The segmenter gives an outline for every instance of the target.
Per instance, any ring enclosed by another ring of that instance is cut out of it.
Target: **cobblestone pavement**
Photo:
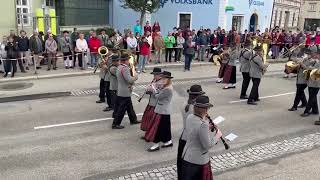
[[[285,140],[275,141],[249,147],[235,151],[230,151],[226,153],[217,155],[211,157],[211,161],[212,169],[214,173],[221,172],[232,169],[237,168],[255,163],[258,163],[263,161],[281,157],[293,153],[309,150],[316,147],[320,145],[320,133],[313,133],[315,134],[310,134]],[[109,180],[136,180],[140,179],[153,180],[166,180],[177,179],[176,174],[176,165],[171,165],[171,166],[150,170],[151,171],[138,172],[114,178]]]

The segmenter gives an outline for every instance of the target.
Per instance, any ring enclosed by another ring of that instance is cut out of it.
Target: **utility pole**
[[[272,24],[274,12],[274,9],[276,1],[277,0],[273,0],[273,4],[271,16],[270,26],[269,30],[271,33],[272,29]]]

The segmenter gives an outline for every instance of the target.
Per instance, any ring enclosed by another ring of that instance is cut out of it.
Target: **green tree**
[[[131,9],[135,11],[140,13],[140,25],[143,26],[143,22],[146,14],[148,12],[151,14],[159,10],[160,6],[160,0],[118,0],[122,3],[122,7],[126,9]]]

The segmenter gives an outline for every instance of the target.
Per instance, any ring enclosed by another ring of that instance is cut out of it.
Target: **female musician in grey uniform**
[[[251,45],[251,41],[246,41],[244,45],[244,49],[240,51],[239,60],[241,65],[240,66],[240,72],[242,73],[243,79],[241,92],[240,99],[248,99],[247,92],[248,87],[250,83],[250,73],[249,75],[250,67],[250,60],[252,55],[252,51],[250,49]]]
[[[230,56],[228,50],[229,52],[229,47],[224,47],[223,51],[224,52],[219,55],[220,57],[220,67],[217,80],[216,79],[216,83],[222,83],[224,75],[227,65],[229,61]]]
[[[181,179],[186,180],[213,180],[213,177],[211,169],[210,160],[209,150],[215,145],[222,136],[221,130],[217,129],[213,132],[214,128],[214,125],[210,124],[207,118],[208,109],[213,106],[209,101],[209,97],[205,96],[199,96],[196,100],[194,107],[194,113],[188,116],[186,121],[187,141],[183,151],[182,157],[183,159],[182,164]]]
[[[189,97],[187,103],[183,105],[183,107],[181,111],[182,112],[183,124],[183,130],[179,140],[178,148],[177,161],[177,165],[178,179],[181,179],[181,175],[182,153],[186,143],[187,133],[186,131],[185,133],[186,121],[187,117],[191,114],[193,114],[194,103],[195,103],[196,98],[206,93],[202,91],[202,87],[199,85],[192,85],[189,90],[187,90],[188,95],[189,93]]]
[[[307,83],[308,87],[309,96],[308,103],[307,102],[306,108],[303,114],[301,114],[302,117],[306,117],[310,115],[312,110],[312,114],[317,114],[319,113],[318,109],[317,100],[317,95],[319,91],[320,85],[320,81],[314,80],[311,78],[309,78]],[[312,59],[311,58],[309,66],[307,69],[311,70],[320,68],[320,61],[318,58],[317,46],[313,46],[311,47],[310,47]]]
[[[166,71],[164,71],[161,76],[162,80],[163,86],[162,88],[157,90],[158,91],[155,96],[157,99],[157,103],[154,111],[155,113],[153,120],[152,126],[146,134],[146,140],[154,143],[153,146],[148,149],[149,152],[153,152],[159,150],[160,148],[159,144],[160,142],[165,143],[161,146],[164,148],[171,147],[173,146],[171,132],[171,122],[170,118],[171,110],[171,101],[173,94],[172,85],[172,81],[170,80],[174,77],[172,77],[170,72]]]
[[[152,124],[152,118],[154,114],[154,110],[157,102],[157,100],[154,93],[153,92],[153,88],[157,88],[157,81],[158,83],[160,79],[161,81],[161,72],[162,74],[161,68],[159,68],[155,67],[151,73],[152,74],[154,75],[154,78],[151,83],[147,88],[145,93],[150,95],[148,104],[146,108],[142,117],[141,125],[140,127],[142,131],[148,131],[148,130]],[[142,138],[145,139],[145,137]]]
[[[227,84],[226,85],[223,89],[226,89],[235,88],[236,80],[236,61],[239,57],[237,47],[236,49],[236,45],[232,44],[231,47],[230,57],[225,70],[223,78],[223,83]]]

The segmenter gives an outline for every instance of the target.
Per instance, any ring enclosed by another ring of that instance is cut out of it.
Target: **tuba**
[[[99,67],[101,68],[106,66],[104,65],[107,65],[107,63],[104,59],[105,55],[106,57],[109,52],[108,48],[104,46],[102,46],[98,48],[98,53],[101,57],[99,62],[97,66],[95,67],[94,72],[95,74],[97,70]]]
[[[99,46],[98,52],[101,57],[103,57],[107,55],[109,51],[107,47],[103,46],[101,46],[100,48]]]
[[[304,70],[303,73],[306,80],[309,80],[310,79],[311,71],[313,70],[308,69],[310,70]]]
[[[297,74],[299,67],[301,62],[297,61],[299,62],[293,61],[288,61],[285,66],[285,73],[288,74],[293,73]]]
[[[315,69],[311,71],[310,74],[310,79],[314,81],[319,81],[320,79],[320,69]]]

